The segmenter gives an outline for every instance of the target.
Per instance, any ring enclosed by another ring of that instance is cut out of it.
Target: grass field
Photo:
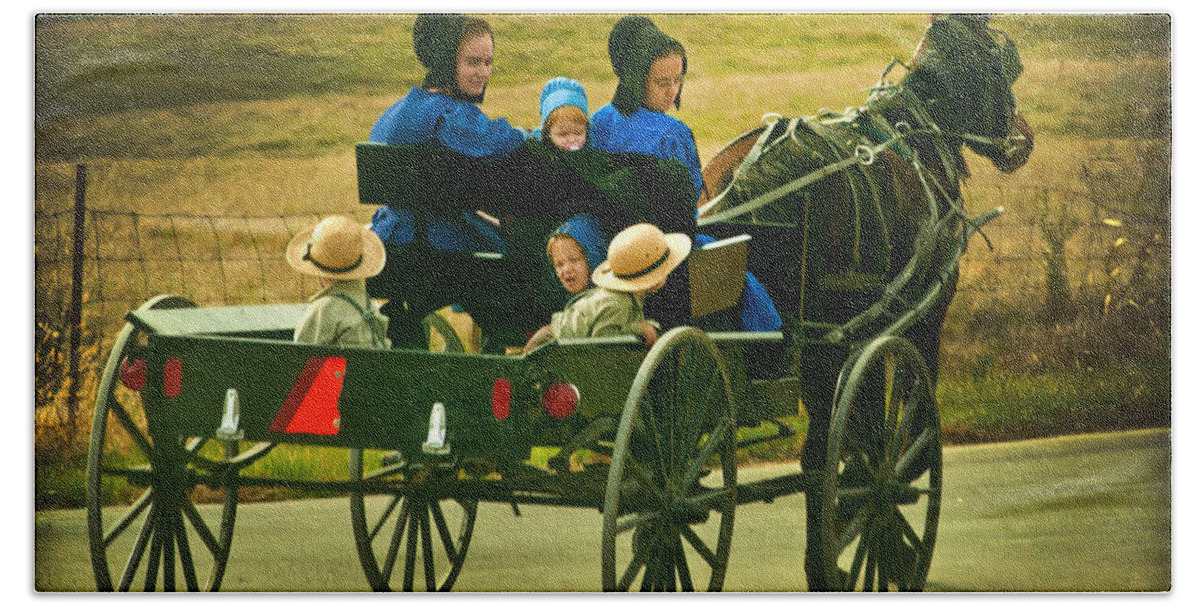
[[[40,214],[71,208],[76,163],[89,167],[88,203],[91,208],[141,213],[249,216],[350,213],[365,221],[373,209],[357,204],[353,144],[364,139],[378,115],[423,76],[410,46],[412,15],[346,15],[120,15],[77,17],[41,15],[36,22],[35,207]],[[1162,15],[997,15],[992,22],[1016,40],[1026,69],[1014,89],[1021,109],[1036,132],[1036,147],[1027,167],[1003,176],[981,159],[967,155],[973,176],[964,188],[967,207],[975,212],[1001,204],[1009,210],[988,233],[994,253],[977,241],[963,262],[963,288],[948,318],[943,356],[945,418],[960,441],[1130,424],[1119,410],[1131,401],[1154,410],[1151,424],[1170,424],[1169,302],[1127,297],[1138,310],[1166,306],[1168,326],[1129,329],[1154,344],[1136,349],[1100,338],[1089,320],[1048,327],[1033,318],[1045,269],[1039,254],[1047,245],[1037,226],[1046,219],[1078,220],[1082,227],[1064,248],[1071,288],[1094,309],[1126,282],[1138,247],[1169,246],[1170,233],[1138,234],[1110,221],[1150,215],[1163,184],[1149,180],[1170,164],[1172,90],[1169,17]],[[928,19],[918,14],[857,15],[849,14],[724,15],[671,14],[653,18],[688,48],[689,72],[678,116],[694,129],[702,161],[709,159],[731,138],[757,125],[764,114],[802,115],[860,105],[892,57],[908,60]],[[546,79],[565,74],[585,83],[594,110],[607,102],[616,84],[606,53],[606,36],[617,15],[506,15],[489,16],[496,33],[496,64],[483,111],[531,128],[537,120],[537,96]],[[144,247],[170,257],[181,240],[199,254],[185,272],[184,292],[202,305],[267,300],[300,301],[313,286],[295,281],[283,265],[248,264],[214,271],[206,250],[216,247],[208,227],[182,224]],[[140,300],[145,290],[176,289],[174,275],[158,274],[152,258],[106,268],[106,298]],[[218,226],[224,249],[277,249],[285,231],[271,226],[272,238],[254,241],[254,227]],[[1158,258],[1156,289],[1169,295],[1169,256]],[[126,229],[116,225],[104,247],[124,247]],[[1097,382],[1115,367],[1132,380],[1126,384]],[[1098,161],[1107,167],[1107,183],[1084,176]],[[257,275],[279,280],[271,294],[254,287]],[[969,288],[1018,286],[1003,297]],[[37,248],[51,245],[38,234]],[[1167,150],[1165,159],[1146,150]]]

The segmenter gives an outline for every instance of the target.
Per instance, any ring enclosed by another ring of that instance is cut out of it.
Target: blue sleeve
[[[698,153],[694,138],[691,131],[681,124],[681,128],[673,129],[660,139],[658,157],[678,160],[683,163],[690,173],[698,197],[703,191],[703,181]]]
[[[742,312],[742,323],[744,331],[766,332],[779,330],[782,325],[782,321],[772,300],[765,288],[753,274],[747,271],[745,285],[743,294],[744,304]]]
[[[438,140],[451,149],[471,157],[483,157],[510,153],[524,142],[524,132],[512,126],[504,118],[490,119],[473,104],[457,104],[444,115],[444,119],[436,133]]]

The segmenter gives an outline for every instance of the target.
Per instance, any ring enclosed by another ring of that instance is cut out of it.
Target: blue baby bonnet
[[[563,77],[556,77],[547,82],[543,89],[540,99],[541,127],[545,125],[546,120],[552,112],[562,106],[571,105],[578,107],[582,110],[585,116],[589,115],[586,93],[584,87],[577,81]]]

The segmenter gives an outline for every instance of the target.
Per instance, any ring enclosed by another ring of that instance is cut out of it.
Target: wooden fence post
[[[83,267],[84,230],[86,215],[86,165],[78,164],[76,170],[73,243],[72,256],[72,275],[68,322],[71,330],[69,350],[68,377],[70,384],[67,400],[68,430],[73,438],[77,429],[77,417],[80,375],[79,369],[82,327]]]

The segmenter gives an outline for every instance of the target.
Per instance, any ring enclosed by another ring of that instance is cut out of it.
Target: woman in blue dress
[[[621,17],[614,26],[608,41],[610,61],[619,81],[611,103],[598,110],[592,117],[591,134],[596,148],[615,153],[636,152],[679,161],[688,169],[693,185],[692,201],[696,200],[704,188],[700,162],[693,132],[685,123],[667,113],[672,107],[679,108],[687,64],[686,52],[681,43],[659,30],[650,19],[639,15]],[[765,287],[751,273],[746,273],[741,319],[738,323],[744,331],[775,331],[780,329],[782,322]],[[677,273],[678,279],[673,274],[675,297],[669,305],[679,308],[686,284],[679,285],[686,273]],[[697,245],[704,245],[714,240],[706,235],[696,235]]]

